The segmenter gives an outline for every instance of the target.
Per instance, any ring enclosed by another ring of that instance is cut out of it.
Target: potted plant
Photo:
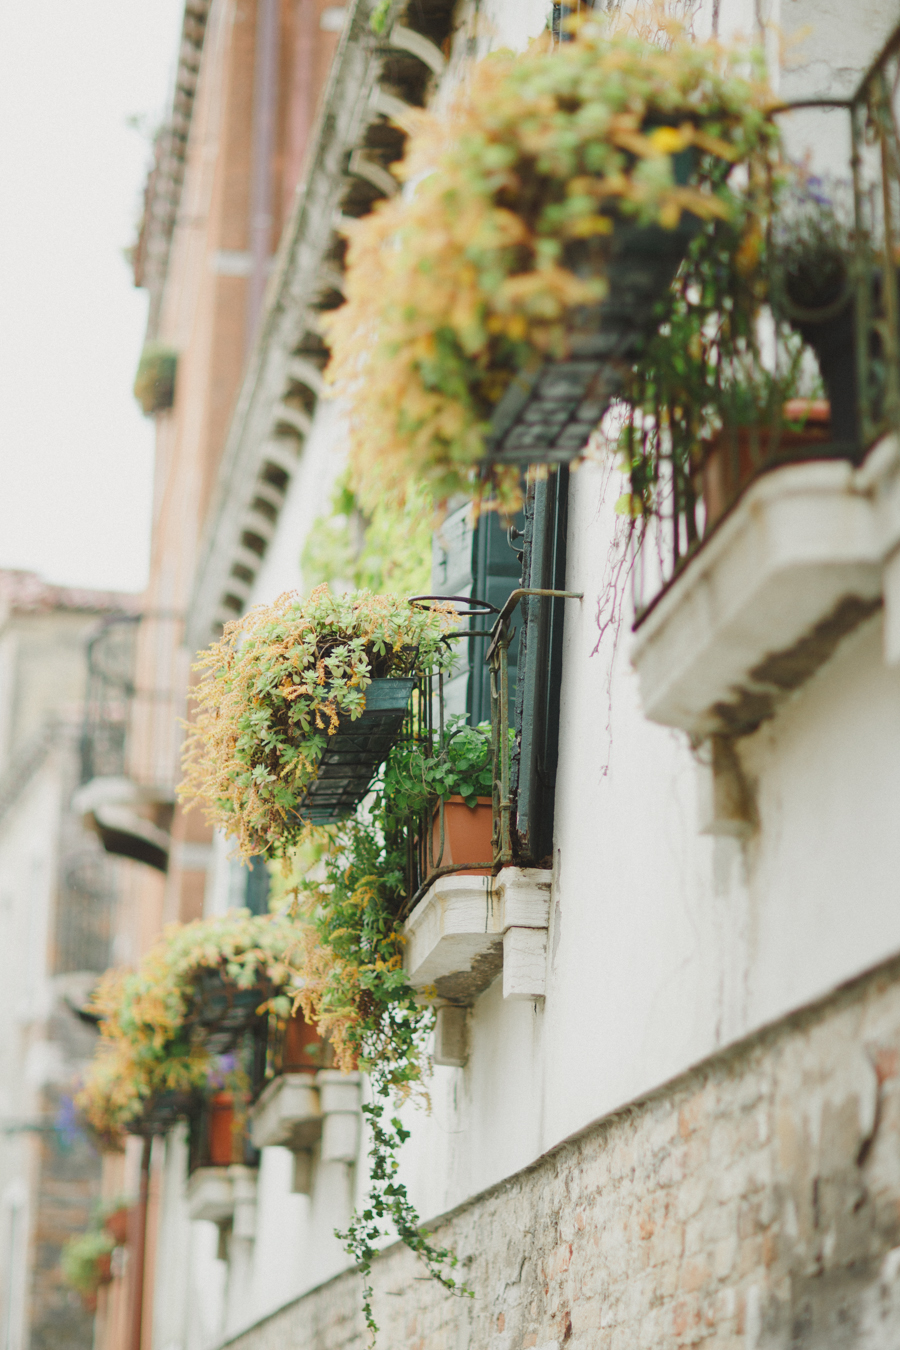
[[[171,408],[174,404],[175,384],[177,365],[177,352],[163,344],[154,342],[146,345],[142,351],[134,383],[133,392],[144,413],[148,416]]]
[[[857,369],[853,231],[846,222],[848,212],[840,206],[849,189],[795,172],[797,180],[782,195],[775,227],[773,266],[773,303],[781,315],[789,321],[815,353],[831,409],[831,438],[852,454],[860,443],[858,373]]]
[[[804,341],[785,319],[768,309],[774,265],[766,219],[752,221],[739,215],[735,219],[710,223],[693,246],[662,311],[658,330],[635,361],[625,384],[627,410],[617,440],[631,487],[620,499],[617,509],[630,516],[678,521],[671,537],[676,568],[724,514],[756,474],[779,464],[835,454],[832,410],[819,377],[809,365]]]
[[[492,870],[493,778],[491,730],[489,722],[472,728],[461,715],[449,719],[442,735],[438,730],[424,740],[404,742],[394,748],[385,768],[382,787],[387,818],[391,826],[418,829],[425,879],[439,871],[457,870],[465,863],[482,864],[465,870],[466,875],[486,875]]]
[[[128,1240],[128,1229],[131,1210],[131,1203],[126,1201],[115,1201],[105,1207],[103,1221],[103,1227],[112,1238],[115,1245],[124,1246]]]
[[[98,1289],[112,1280],[111,1259],[116,1242],[104,1228],[92,1227],[87,1231],[67,1241],[63,1246],[61,1258],[61,1270],[63,1279],[69,1287],[78,1292],[86,1309],[92,1311],[96,1310]]]
[[[348,253],[347,302],[328,318],[334,356],[331,374],[351,400],[351,462],[363,499],[423,481],[436,499],[493,490],[500,506],[512,510],[520,495],[518,468],[484,466],[515,438],[523,457],[550,459],[578,454],[618,386],[618,363],[631,357],[654,324],[653,310],[702,222],[731,216],[743,194],[728,181],[731,164],[768,161],[778,138],[766,114],[772,102],[758,61],[672,29],[664,47],[609,28],[603,19],[590,17],[571,43],[536,43],[526,54],[495,53],[480,64],[449,110],[421,118],[399,173],[411,185],[352,228]],[[543,401],[530,455],[525,427],[535,389]],[[751,196],[766,189],[759,163],[749,176]]]
[[[418,670],[449,669],[453,655],[446,639],[456,621],[452,605],[421,609],[398,597],[356,592],[334,597],[324,585],[304,599],[291,593],[270,606],[261,606],[226,628],[223,638],[200,656],[197,667],[209,673],[194,692],[199,711],[188,733],[182,800],[205,803],[209,820],[236,838],[243,856],[281,857],[297,843],[310,823],[326,823],[348,815],[364,796],[379,765],[384,762],[403,725]]]
[[[292,956],[300,940],[295,926],[286,915],[251,916],[244,911],[184,925],[171,925],[135,971],[110,971],[102,978],[92,998],[92,1008],[99,1016],[100,1041],[77,1102],[85,1121],[109,1146],[116,1146],[125,1132],[162,1133],[192,1113],[198,1096],[212,1090],[235,1090],[226,1058],[229,1044],[247,1025],[247,1009],[242,1010],[240,1023],[219,1020],[203,1014],[204,974],[211,972],[239,993],[249,991],[254,1014],[264,1005],[287,1017],[292,1003],[282,990],[290,977]],[[224,1026],[226,1046],[216,1043]]]

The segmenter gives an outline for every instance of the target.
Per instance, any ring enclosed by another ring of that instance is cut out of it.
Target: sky
[[[174,74],[184,0],[0,0],[0,567],[34,570],[53,583],[137,591],[147,582],[154,424],[143,416],[130,393],[146,323],[147,294],[135,288],[122,251],[134,241],[150,153],[150,133],[166,115]]]

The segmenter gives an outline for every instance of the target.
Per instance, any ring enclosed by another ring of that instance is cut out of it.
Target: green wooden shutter
[[[513,521],[513,536],[495,512],[485,512],[473,528],[471,521],[471,506],[465,505],[449,516],[435,537],[433,560],[433,589],[436,594],[467,596],[485,600],[500,610],[512,590],[522,584],[521,540],[516,537],[524,528],[524,516],[521,512]],[[445,683],[445,708],[447,715],[464,712],[471,725],[490,720],[490,674],[484,662],[488,638],[469,639],[467,658],[456,675]],[[510,705],[514,697],[519,642],[516,637],[509,650]],[[491,628],[490,617],[483,620],[471,619],[470,627]]]
[[[552,855],[562,664],[562,646],[565,599],[524,598],[519,609],[523,616],[516,699],[510,687],[510,703],[516,709],[517,750],[511,766],[511,786],[513,795],[517,862],[534,865],[548,862]],[[565,589],[567,512],[569,473],[562,466],[545,479],[529,486],[526,499],[524,539],[523,586],[545,589]]]

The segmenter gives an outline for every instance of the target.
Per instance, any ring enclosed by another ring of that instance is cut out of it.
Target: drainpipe
[[[280,0],[257,0],[253,108],[250,218],[250,248],[252,263],[247,296],[246,348],[248,352],[256,334],[266,288],[273,222],[272,209],[272,183],[278,89],[279,23]]]
[[[132,1293],[130,1350],[142,1350],[143,1312],[145,1276],[146,1237],[152,1136],[144,1136],[142,1147],[139,1197],[134,1216],[130,1260],[134,1273]]]

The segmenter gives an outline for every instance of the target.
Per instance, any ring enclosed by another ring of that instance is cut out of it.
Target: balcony
[[[631,531],[635,620],[632,656],[648,718],[685,731],[694,741],[750,734],[827,661],[843,639],[884,605],[886,658],[900,659],[900,618],[898,614],[900,519],[897,430],[900,426],[900,314],[897,260],[900,255],[900,224],[895,209],[900,180],[895,135],[900,47],[899,31],[851,99],[793,104],[778,111],[788,155],[804,167],[807,205],[821,194],[830,244],[820,256],[796,222],[785,220],[783,252],[771,254],[770,301],[773,317],[816,357],[827,400],[796,400],[770,409],[766,423],[727,425],[709,439],[680,448],[660,420],[631,421],[633,489],[651,506]]]

